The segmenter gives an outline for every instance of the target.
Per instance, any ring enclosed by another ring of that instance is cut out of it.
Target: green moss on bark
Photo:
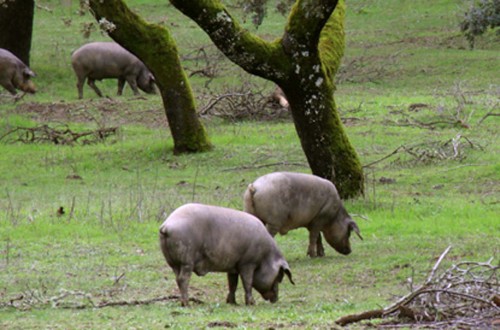
[[[97,20],[104,18],[114,24],[116,28],[108,34],[121,45],[139,57],[153,73],[160,91],[164,105],[165,111],[174,142],[174,153],[206,151],[212,147],[205,130],[197,116],[193,94],[187,77],[181,65],[176,44],[169,31],[159,25],[149,24],[134,13],[120,0],[108,0],[104,2],[97,0],[90,0],[90,5]]]

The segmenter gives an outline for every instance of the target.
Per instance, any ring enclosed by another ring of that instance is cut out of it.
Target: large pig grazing
[[[72,54],[72,65],[77,77],[77,84],[79,99],[83,98],[83,85],[88,78],[88,85],[102,98],[102,94],[95,84],[95,80],[100,80],[110,78],[118,79],[118,95],[121,95],[126,81],[131,86],[135,96],[139,94],[138,88],[149,94],[155,94],[155,82],[154,77],[144,64],[136,56],[129,52],[118,44],[113,42],[92,42],[81,47]]]
[[[324,250],[321,239],[321,231],[327,241],[337,252],[348,255],[351,251],[349,239],[352,230],[361,238],[360,232],[357,224],[353,221],[344,207],[334,184],[327,180],[313,175],[287,172],[276,172],[262,176],[249,185],[244,195],[244,207],[245,211],[256,216],[265,224],[270,234],[274,237],[278,232],[283,235],[293,229],[304,227],[309,230],[309,245],[307,254],[311,257],[324,256]]]
[[[250,305],[255,303],[252,294],[252,288],[256,289],[264,299],[273,302],[278,301],[278,285],[286,274],[293,284],[290,270],[288,264],[279,250],[275,242],[258,219],[248,213],[226,208],[193,203],[181,206],[170,215],[160,227],[160,247],[169,266],[173,269],[181,295],[181,302],[183,306],[188,306],[188,286],[192,271],[200,277],[210,272],[227,272],[229,291],[226,302],[235,304],[235,293],[240,275],[245,292],[245,304]]]
[[[18,89],[24,92],[31,93],[36,93],[36,87],[30,79],[31,77],[35,77],[35,73],[31,70],[17,57],[9,51],[4,49],[0,48],[0,85],[2,86],[13,95],[16,95]]]

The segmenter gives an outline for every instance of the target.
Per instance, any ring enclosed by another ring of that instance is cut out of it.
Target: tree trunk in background
[[[115,28],[108,32],[111,38],[141,59],[154,75],[161,94],[167,118],[174,142],[174,153],[197,152],[208,150],[212,147],[205,130],[198,117],[192,92],[189,82],[180,62],[177,47],[168,30],[158,25],[148,24],[128,8],[122,0],[90,0],[89,4],[97,21],[105,20],[113,24]]]
[[[349,141],[339,117],[333,96],[334,88],[333,77],[338,68],[344,49],[344,1],[340,0],[339,10],[333,14],[338,1],[324,0],[297,0],[291,12],[283,37],[279,40],[272,42],[265,41],[241,27],[219,0],[169,0],[173,5],[193,20],[207,33],[218,48],[232,61],[248,72],[275,82],[281,87],[288,99],[294,122],[302,146],[313,174],[326,178],[335,183],[342,198],[355,197],[363,192],[363,171],[357,155]]]
[[[8,50],[14,54],[29,67],[30,62],[30,55],[32,35],[34,10],[34,0],[6,0],[4,1],[0,1],[0,47]]]

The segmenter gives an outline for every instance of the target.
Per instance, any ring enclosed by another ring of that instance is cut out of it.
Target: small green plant
[[[469,42],[470,48],[473,49],[475,44],[475,39],[476,37],[484,34],[488,29],[496,29],[500,35],[500,30],[497,29],[500,26],[500,0],[481,0],[473,3],[469,10],[465,13],[463,21],[460,24],[460,28]]]

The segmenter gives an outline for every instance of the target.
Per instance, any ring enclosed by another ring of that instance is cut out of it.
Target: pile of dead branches
[[[99,128],[95,130],[91,130],[80,132],[76,132],[72,130],[65,124],[57,127],[52,127],[45,124],[34,127],[18,127],[11,129],[6,133],[0,137],[0,141],[4,140],[11,143],[21,142],[26,144],[43,143],[50,143],[58,145],[72,145],[79,144],[86,145],[104,142],[109,136],[116,135],[118,131],[118,127]]]
[[[257,121],[290,120],[291,116],[287,108],[281,107],[276,101],[272,99],[271,95],[262,90],[259,90],[258,86],[250,83],[246,83],[235,89],[228,89],[224,92],[215,96],[211,95],[204,106],[198,113],[202,116],[213,116],[232,121],[252,120]]]
[[[411,159],[406,161],[399,158],[394,161],[396,163],[429,164],[446,160],[456,160],[460,161],[465,159],[467,155],[466,151],[469,149],[475,149],[484,150],[481,146],[472,142],[469,138],[458,133],[455,137],[442,141],[432,141],[405,146],[405,145],[400,146],[387,155],[377,160],[362,166],[365,167],[369,167],[398,154],[405,154],[411,157]]]
[[[449,246],[440,257],[430,273],[425,283],[387,308],[368,311],[360,314],[344,316],[335,322],[342,325],[380,317],[389,320],[376,326],[384,328],[407,327],[411,328],[420,327],[440,329],[457,328],[493,328],[500,325],[500,284],[498,276],[499,265],[492,265],[492,260],[485,262],[460,262],[446,270],[438,276],[437,271],[441,262],[450,249]]]

